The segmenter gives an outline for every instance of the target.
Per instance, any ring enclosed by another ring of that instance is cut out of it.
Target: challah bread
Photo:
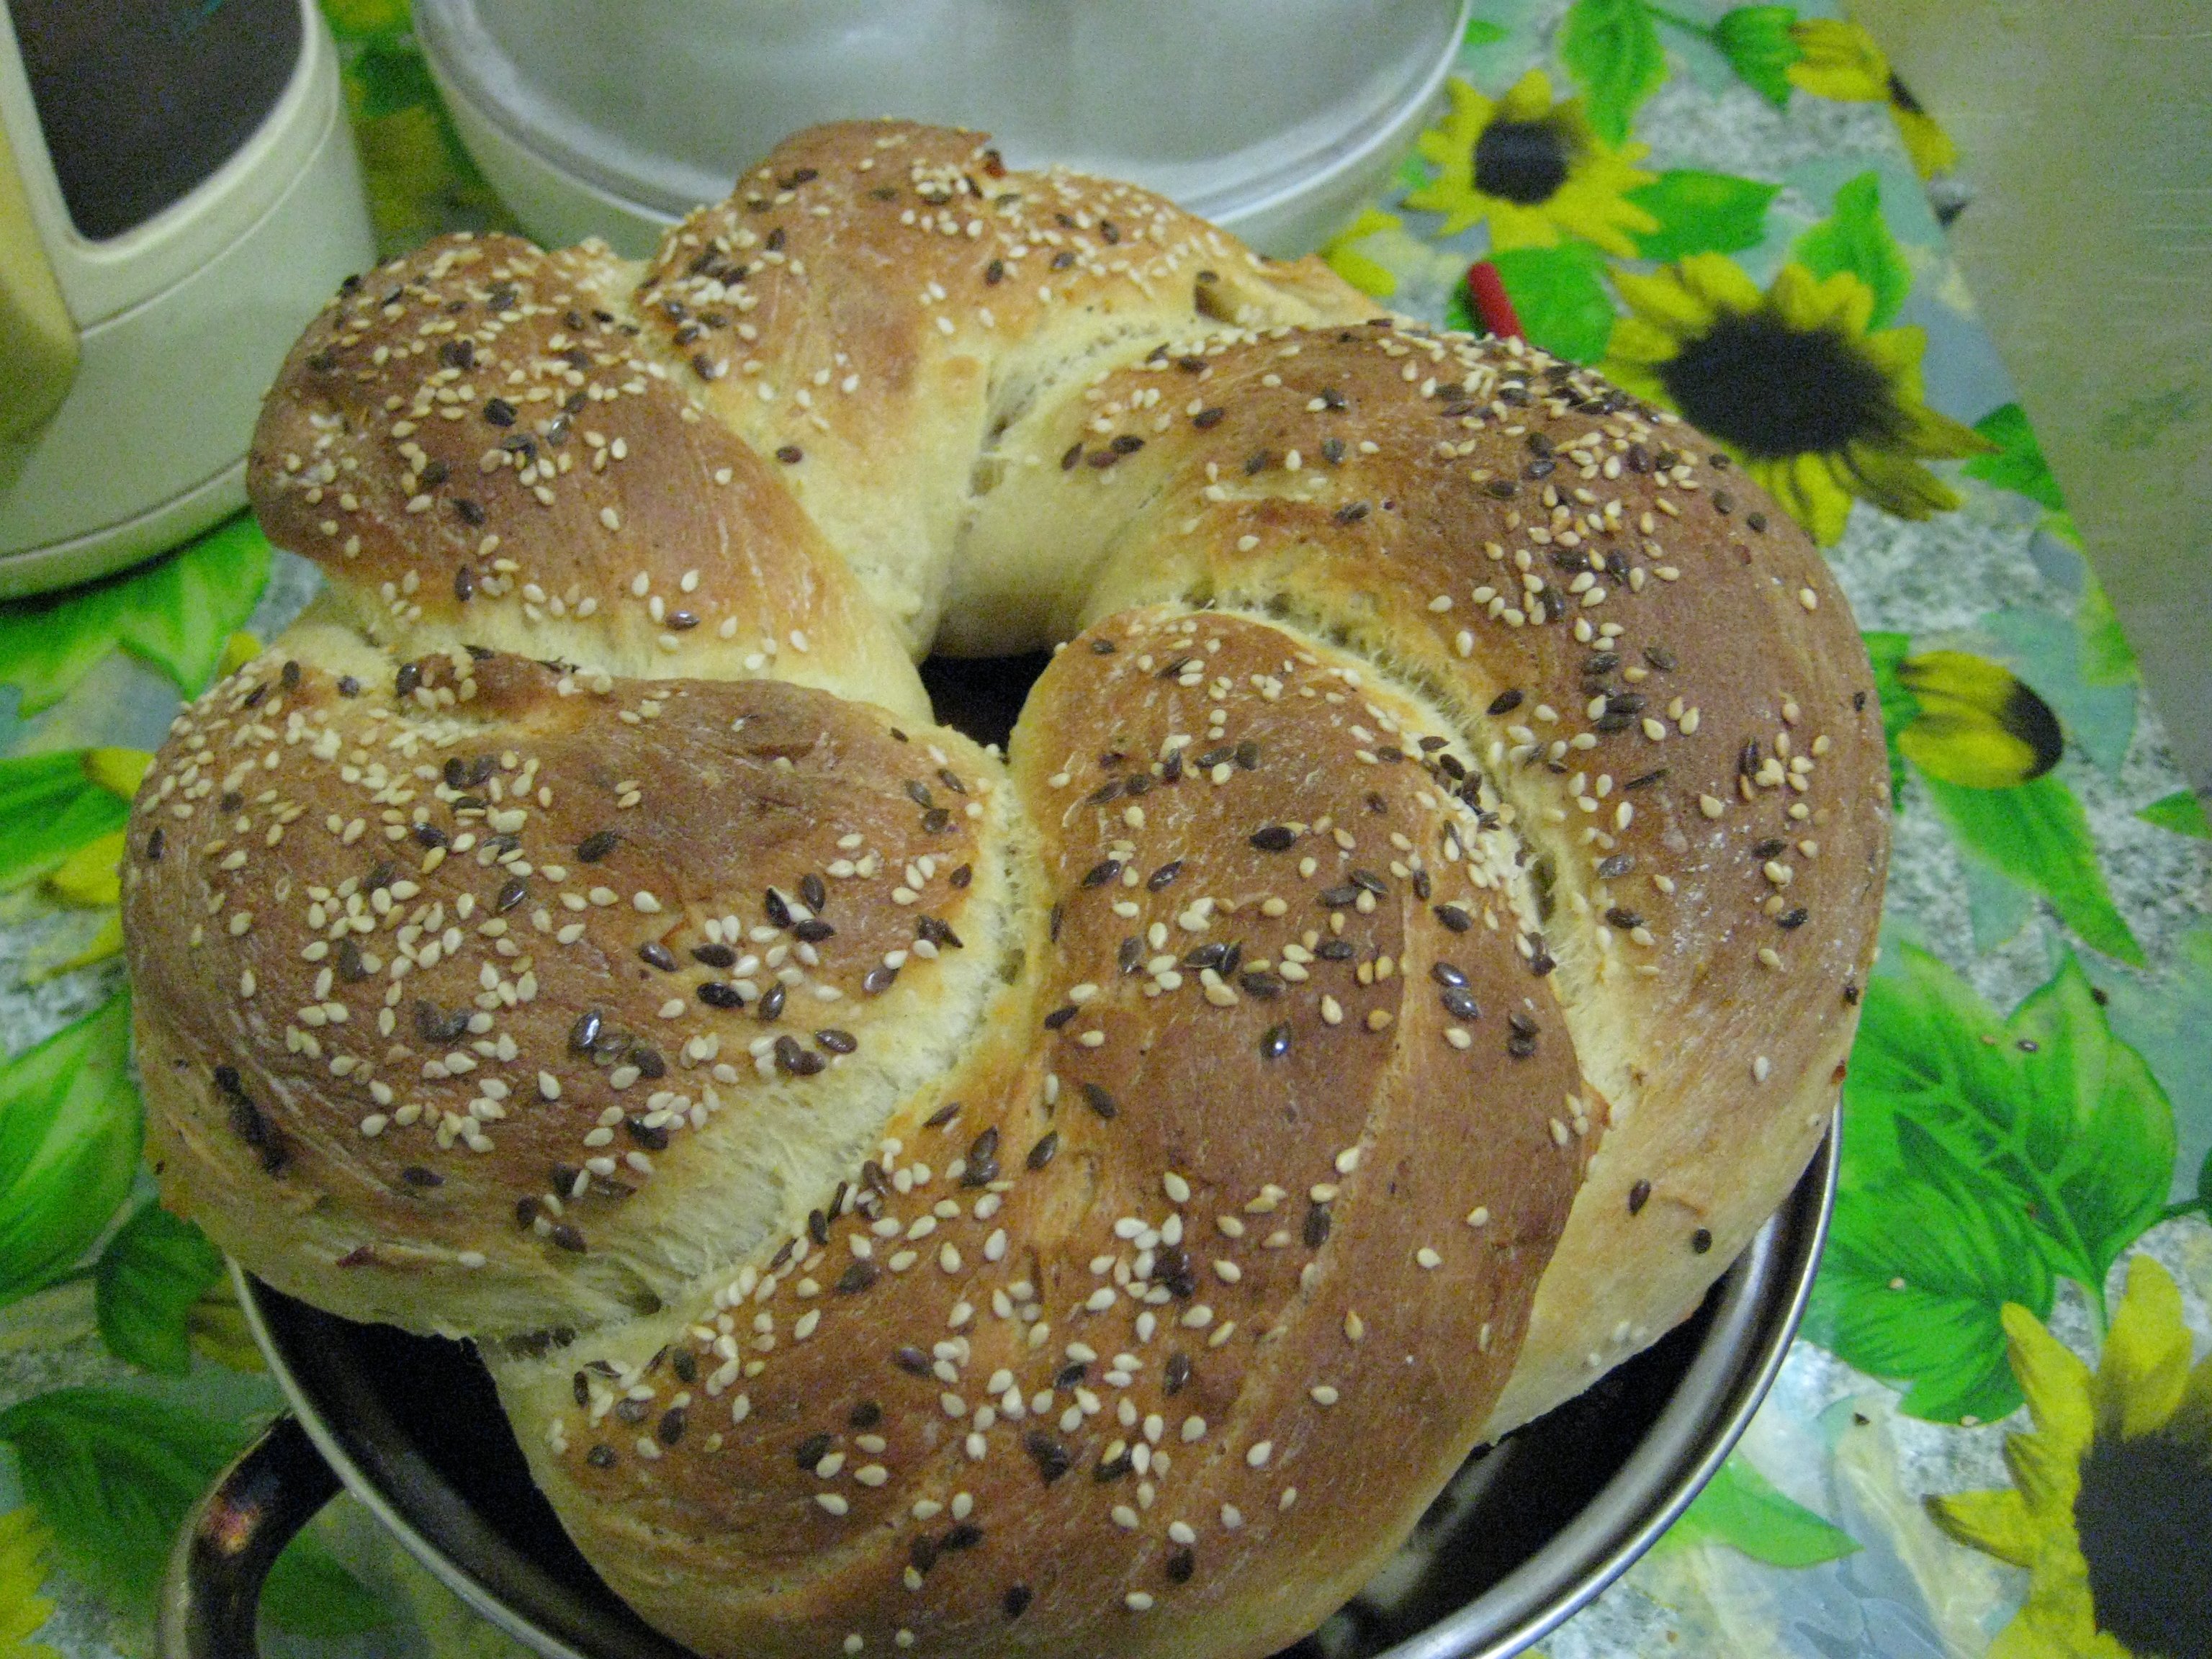
[[[594,1565],[651,1622],[708,1656],[881,1651],[1261,1654],[1294,1638],[1358,1588],[1475,1442],[1547,1409],[1678,1322],[1790,1187],[1826,1125],[1875,934],[1887,837],[1883,740],[1857,635],[1810,542],[1683,425],[1520,344],[1438,335],[1382,317],[1317,266],[1273,264],[1132,187],[1006,170],[975,136],[879,123],[802,133],[641,266],[495,238],[440,241],[350,288],[295,347],[263,416],[250,483],[271,538],[322,562],[331,593],[289,635],[180,716],[137,803],[125,895],[153,1152],[166,1196],[264,1279],[342,1314],[477,1338],[540,1484]],[[995,652],[1062,643],[1000,761],[930,719],[909,659],[936,642]]]

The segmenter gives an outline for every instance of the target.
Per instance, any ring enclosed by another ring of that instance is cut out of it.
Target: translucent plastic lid
[[[826,119],[887,115],[990,129],[1014,165],[1053,160],[1147,185],[1206,216],[1219,217],[1294,185],[1383,125],[1433,76],[1455,40],[1462,0],[415,0],[416,23],[441,70],[512,136],[584,181],[671,216],[727,192],[737,173],[790,131]]]

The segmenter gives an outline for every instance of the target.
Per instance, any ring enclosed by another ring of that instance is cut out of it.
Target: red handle
[[[1473,264],[1466,275],[1465,284],[1472,311],[1489,334],[1505,337],[1525,338],[1525,334],[1504,285],[1503,279],[1494,264],[1486,259]]]

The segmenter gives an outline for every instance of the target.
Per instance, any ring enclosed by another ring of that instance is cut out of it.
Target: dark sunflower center
[[[1879,442],[1895,436],[1899,416],[1881,370],[1862,357],[1842,336],[1827,330],[1796,331],[1765,309],[1747,314],[1723,313],[1706,336],[1684,344],[1677,356],[1659,367],[1659,375],[1679,410],[1692,424],[1759,459],[1838,451],[1853,440]]]
[[[1486,128],[1478,139],[1474,154],[1474,184],[1481,192],[1528,207],[1547,201],[1565,181],[1571,167],[1565,135],[1545,122],[1496,122]]]
[[[2154,1433],[2129,1442],[2097,1437],[2085,1462],[2074,1512],[2099,1628],[2115,1638],[2140,1659],[2212,1659],[2212,1453]]]

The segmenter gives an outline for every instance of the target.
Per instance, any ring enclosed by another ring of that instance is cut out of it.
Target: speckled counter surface
[[[1816,531],[1869,637],[1902,789],[1882,951],[1847,1091],[1844,1191],[1805,1333],[1723,1475],[1656,1550],[1542,1644],[1553,1659],[1681,1653],[1864,1659],[2212,1653],[2212,846],[2202,804],[2189,793],[1946,246],[1937,210],[1970,212],[1973,157],[1954,157],[1861,33],[1806,8],[1656,7],[1629,0],[1481,0],[1449,100],[1389,190],[1326,250],[1346,276],[1406,313],[1465,325],[1469,262],[1491,257],[1531,339],[1692,413]],[[143,1652],[161,1528],[207,1468],[277,1404],[203,1254],[144,1219],[145,1175],[128,1176],[137,1103],[100,1016],[125,988],[112,945],[112,845],[133,750],[157,744],[181,695],[206,683],[234,629],[268,638],[313,592],[313,574],[236,525],[101,588],[0,611],[0,1634],[79,1659]],[[387,252],[447,227],[504,222],[437,110],[397,0],[325,0],[348,62],[349,100]],[[263,1629],[272,1651],[332,1659],[511,1650],[344,1501],[325,1515]],[[47,1143],[90,1149],[75,1164],[26,1157],[70,1080],[80,1079]],[[1810,372],[1855,391],[1809,402],[1772,388]],[[175,629],[133,629],[143,607],[171,608]],[[1349,1626],[1318,1633],[1322,1655],[1345,1650]]]

